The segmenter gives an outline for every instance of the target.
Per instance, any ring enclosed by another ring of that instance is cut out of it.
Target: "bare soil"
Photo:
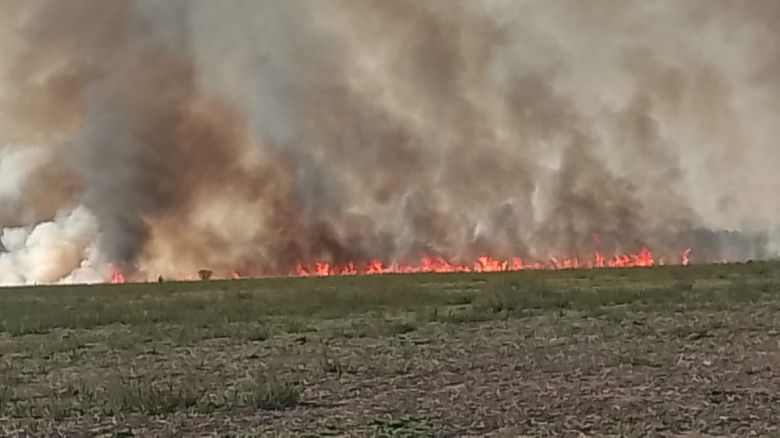
[[[531,281],[522,277],[435,280],[434,300],[394,307],[382,301],[372,307],[308,315],[271,314],[258,318],[231,318],[226,311],[223,319],[181,321],[162,318],[148,324],[98,321],[93,327],[50,327],[29,334],[8,324],[0,339],[0,433],[4,436],[242,436],[262,435],[347,436],[721,436],[779,436],[780,429],[780,302],[775,287],[776,266],[768,265],[758,283],[745,280],[745,267],[686,272],[671,283],[682,298],[647,299],[630,293],[646,280],[600,273],[594,277],[541,277],[549,288],[610,287],[593,293],[629,294],[633,299],[587,302],[575,297],[521,306],[511,296],[535,292],[514,289]],[[279,398],[278,391],[247,386],[262,375],[295,389],[297,398],[273,409],[247,401],[252,394]],[[370,294],[376,285],[356,282],[343,287],[358,287]],[[209,289],[182,289],[175,293],[210,294]],[[261,293],[244,284],[237,287],[244,293]],[[15,306],[26,298],[14,290]],[[316,285],[328,289],[339,283]],[[232,299],[253,300],[255,295]],[[735,292],[747,288],[759,292]]]

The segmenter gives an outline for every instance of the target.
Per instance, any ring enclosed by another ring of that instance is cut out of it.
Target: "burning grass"
[[[280,431],[370,433],[395,427],[461,434],[506,430],[516,433],[619,433],[628,427],[639,434],[649,431],[728,433],[772,432],[779,421],[765,406],[776,406],[778,349],[780,266],[769,262],[726,266],[658,267],[645,269],[309,278],[15,289],[0,290],[0,421],[3,434],[48,433],[55,429],[73,434],[208,432]],[[586,419],[576,424],[559,416],[566,412]],[[586,413],[600,418],[588,427]],[[724,389],[737,395],[720,396]]]
[[[360,262],[353,261],[341,263],[319,261],[307,264],[299,262],[286,275],[294,277],[364,276],[369,275],[451,273],[487,273],[555,270],[652,267],[669,265],[688,266],[692,251],[691,247],[683,251],[678,258],[670,260],[655,256],[650,250],[644,247],[634,253],[619,254],[607,256],[601,252],[597,243],[591,255],[548,256],[544,261],[532,261],[519,257],[512,257],[508,259],[501,259],[486,255],[479,256],[470,264],[455,263],[441,256],[423,256],[418,263],[395,262],[387,263],[377,259]],[[207,281],[214,278],[238,280],[243,277],[236,270],[219,274],[207,269],[200,269],[196,277],[183,277],[184,281]],[[112,284],[124,284],[128,280],[119,268],[111,265],[106,282]],[[135,282],[152,282],[139,272],[131,277]],[[162,284],[165,280],[163,276],[158,276],[157,282]],[[268,278],[267,272],[258,278]]]

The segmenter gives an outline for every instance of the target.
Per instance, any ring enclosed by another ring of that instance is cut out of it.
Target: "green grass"
[[[3,418],[48,418],[58,420],[86,417],[97,418],[127,414],[162,416],[183,412],[209,413],[227,409],[282,410],[294,408],[307,399],[307,382],[293,377],[303,371],[322,379],[351,380],[373,372],[390,379],[401,378],[421,366],[417,358],[405,354],[368,358],[344,358],[338,351],[358,345],[370,352],[380,344],[392,350],[435,343],[476,331],[485,324],[508,330],[518,321],[529,321],[515,336],[515,342],[544,335],[552,339],[598,328],[600,336],[659,336],[691,343],[706,340],[724,327],[703,320],[701,315],[732,309],[780,310],[780,263],[755,263],[724,266],[662,267],[647,269],[479,274],[399,275],[360,277],[281,279],[0,289],[0,423]],[[378,420],[370,426],[379,434],[429,433],[428,422],[409,418]],[[660,363],[630,351],[618,359],[628,366],[656,368]],[[647,322],[679,315],[700,315],[669,327],[650,327]],[[297,368],[276,356],[295,359]]]
[[[471,305],[479,312],[514,313],[532,310],[567,308],[587,310],[605,306],[625,304],[636,306],[684,306],[695,308],[761,300],[777,291],[779,271],[777,264],[754,263],[749,265],[678,267],[627,270],[528,272],[485,275],[476,274],[396,275],[365,277],[249,280],[111,286],[107,285],[40,288],[12,288],[0,290],[0,331],[15,336],[47,333],[54,329],[89,329],[117,324],[134,326],[156,324],[206,328],[232,323],[263,322],[282,316],[292,332],[307,332],[305,318],[324,319],[342,318],[372,312],[398,312],[463,305]]]
[[[149,415],[155,415],[167,413],[196,406],[201,395],[191,386],[177,384],[171,381],[161,382],[150,382],[134,379],[123,379],[108,387],[104,395],[110,406],[117,412],[137,412]]]
[[[246,404],[251,407],[267,410],[279,410],[294,407],[299,403],[301,395],[301,390],[299,386],[289,382],[262,375],[256,376],[247,388],[245,395]]]

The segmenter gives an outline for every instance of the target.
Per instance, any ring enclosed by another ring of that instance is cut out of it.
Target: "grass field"
[[[617,270],[250,280],[110,286],[0,289],[0,435],[131,436],[207,435],[240,436],[269,434],[319,436],[577,435],[715,434],[780,435],[780,263]]]

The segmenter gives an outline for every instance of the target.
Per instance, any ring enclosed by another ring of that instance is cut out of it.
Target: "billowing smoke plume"
[[[427,253],[459,262],[486,253],[500,257],[590,253],[596,244],[605,253],[632,251],[644,246],[673,258],[690,245],[700,261],[770,256],[777,247],[769,232],[780,225],[780,179],[773,177],[780,160],[778,113],[780,105],[780,3],[773,0],[614,1],[432,0],[274,0],[140,0],[117,2],[94,0],[0,0],[0,73],[0,284],[100,280],[112,264],[139,278],[189,275],[201,268],[260,275],[288,273],[297,261],[414,260]]]

